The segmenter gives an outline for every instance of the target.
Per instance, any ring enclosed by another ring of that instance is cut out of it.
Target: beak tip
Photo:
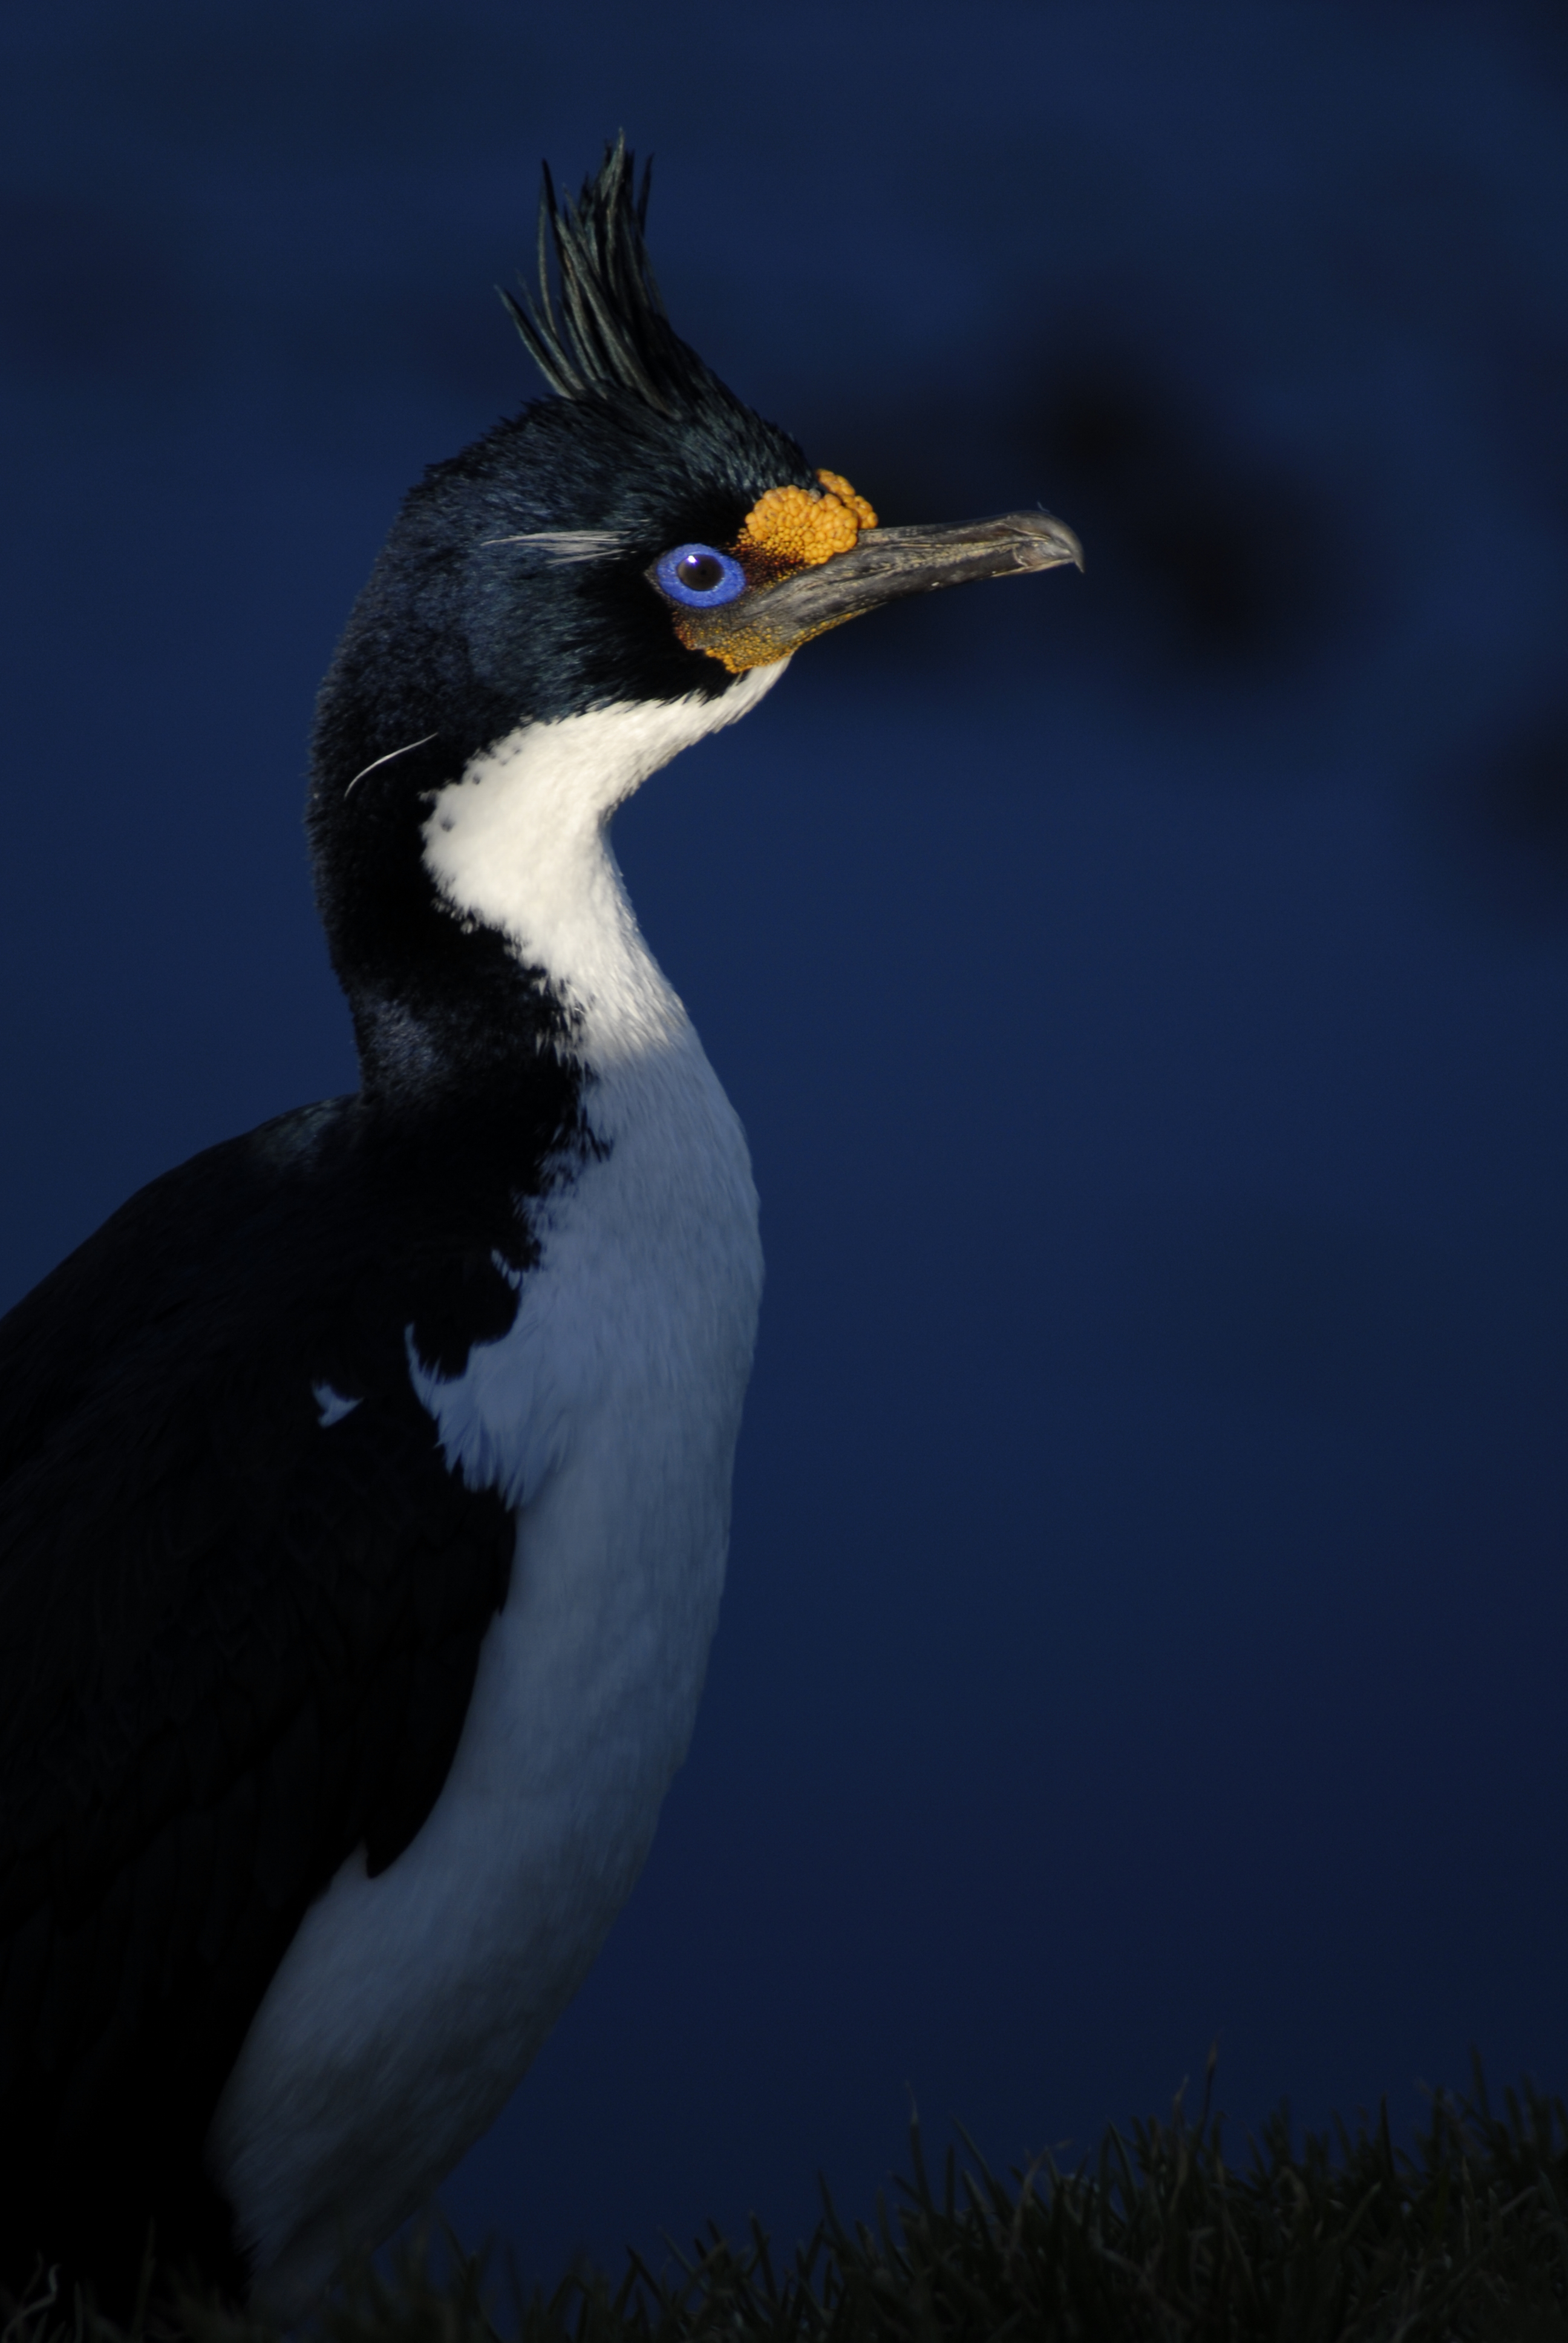
[[[1073,530],[1042,508],[1037,513],[1027,516],[1033,558],[1020,560],[1020,566],[1043,568],[1071,564],[1081,573],[1086,567],[1082,545]]]

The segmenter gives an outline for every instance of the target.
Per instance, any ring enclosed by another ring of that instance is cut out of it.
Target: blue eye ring
[[[734,601],[746,590],[748,581],[739,563],[730,556],[707,544],[687,543],[662,554],[654,566],[653,575],[660,591],[681,606],[700,609],[719,607]],[[692,573],[691,577],[681,577],[683,568]]]

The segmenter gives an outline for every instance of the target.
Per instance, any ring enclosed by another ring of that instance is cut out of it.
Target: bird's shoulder
[[[330,1366],[373,1374],[391,1321],[417,1322],[421,1346],[443,1372],[453,1372],[473,1341],[489,1339],[510,1317],[509,1279],[497,1271],[498,1255],[515,1276],[529,1248],[512,1180],[459,1133],[401,1131],[354,1096],[306,1106],[204,1151],[141,1188],[0,1320],[0,1488],[10,1482],[82,1412],[107,1403],[123,1422],[187,1407],[202,1420],[218,1367],[285,1380],[292,1358],[330,1381]],[[444,1156],[447,1177],[430,1171]]]

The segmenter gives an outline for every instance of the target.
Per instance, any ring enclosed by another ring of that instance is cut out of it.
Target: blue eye
[[[702,608],[729,604],[746,590],[747,579],[739,563],[729,555],[704,544],[684,544],[662,555],[654,566],[654,575],[662,592],[684,606]]]

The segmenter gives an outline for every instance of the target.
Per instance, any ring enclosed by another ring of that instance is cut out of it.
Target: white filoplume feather
[[[327,1383],[318,1382],[312,1384],[312,1393],[317,1402],[319,1413],[319,1422],[324,1430],[342,1421],[362,1403],[357,1397],[347,1397],[337,1392]]]
[[[518,730],[436,796],[425,832],[427,863],[455,910],[507,933],[525,963],[543,969],[577,1019],[586,1114],[600,1150],[569,1170],[531,1217],[540,1259],[522,1280],[515,1325],[445,1383],[410,1356],[410,1372],[451,1466],[472,1485],[500,1487],[518,1514],[518,1544],[508,1600],[483,1644],[473,1698],[447,1783],[415,1842],[377,1879],[353,1856],[307,1916],[263,2002],[216,2114],[207,2157],[255,2261],[258,2300],[278,2317],[296,2316],[329,2278],[346,2243],[374,2241],[421,2202],[498,2114],[595,1957],[647,1855],[661,1799],[688,1747],[720,1598],[733,1458],[763,1276],[754,1190],[744,1136],[683,1009],[641,939],[607,834],[613,808],[681,748],[746,712],[781,673],[782,662],[751,671],[717,699],[618,706]],[[342,1402],[319,1392],[325,1436]]]

